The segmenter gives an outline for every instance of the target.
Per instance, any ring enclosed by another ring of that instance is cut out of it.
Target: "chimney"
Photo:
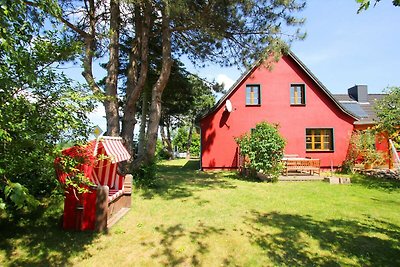
[[[368,89],[367,85],[356,85],[348,89],[348,94],[350,97],[358,102],[363,103],[367,103],[368,101]]]

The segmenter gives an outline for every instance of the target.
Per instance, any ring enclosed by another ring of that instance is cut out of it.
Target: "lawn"
[[[400,266],[400,182],[380,181],[354,176],[352,185],[332,185],[322,182],[279,182],[274,184],[240,179],[234,172],[200,172],[196,170],[198,161],[177,160],[161,163],[160,168],[160,183],[156,189],[136,190],[133,196],[131,211],[105,234],[70,232],[61,231],[54,216],[57,210],[40,215],[36,221],[28,224],[23,220],[18,223],[1,222],[0,238],[0,265],[10,266],[39,265],[108,266],[162,266],[166,265],[201,266]]]

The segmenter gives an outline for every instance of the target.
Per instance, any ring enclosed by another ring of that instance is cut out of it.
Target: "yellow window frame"
[[[306,131],[306,150],[309,151],[333,151],[334,144],[333,141],[333,129],[331,128],[307,128]]]

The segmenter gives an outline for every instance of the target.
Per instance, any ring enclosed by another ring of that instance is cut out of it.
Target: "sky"
[[[400,7],[394,7],[391,0],[383,0],[374,7],[372,6],[367,10],[357,14],[358,4],[353,0],[308,0],[306,9],[298,15],[307,19],[302,29],[308,33],[306,39],[302,41],[295,41],[290,48],[296,55],[333,94],[347,93],[347,89],[357,84],[367,84],[369,93],[381,93],[387,86],[400,86]],[[188,62],[184,60],[187,70],[211,81],[224,82],[227,90],[237,80],[245,69],[229,68],[224,68],[211,64],[204,68],[195,68]],[[94,113],[90,115],[91,121],[105,130],[104,108],[100,105]],[[78,70],[71,71],[80,75]]]
[[[373,6],[357,15],[358,5],[354,0],[308,0],[306,9],[300,15],[306,18],[306,22],[303,28],[307,33],[306,39],[302,41],[296,41],[292,44],[291,49],[333,94],[346,93],[348,88],[356,84],[366,84],[370,93],[381,93],[387,86],[400,86],[400,7],[394,7],[389,0],[382,1],[374,7]],[[210,80],[214,79],[219,82],[224,82],[228,87],[236,81],[244,70],[238,70],[234,68],[221,68],[212,64],[207,68],[198,70],[188,65],[188,69]]]

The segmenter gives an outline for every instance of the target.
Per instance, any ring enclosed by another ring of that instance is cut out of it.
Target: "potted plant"
[[[374,150],[376,149],[371,148],[369,149],[364,150],[362,154],[363,158],[362,162],[364,163],[364,168],[367,169],[371,169],[375,166],[373,165],[379,165],[383,163],[383,160],[384,158],[381,152]]]
[[[375,141],[376,137],[373,131],[369,129],[361,131],[355,131],[352,135],[350,142],[350,145],[347,157],[347,160],[350,164],[352,168],[355,163],[363,164],[365,169],[371,169],[375,165],[379,165],[384,163],[384,158],[383,153],[376,150],[375,145]]]

